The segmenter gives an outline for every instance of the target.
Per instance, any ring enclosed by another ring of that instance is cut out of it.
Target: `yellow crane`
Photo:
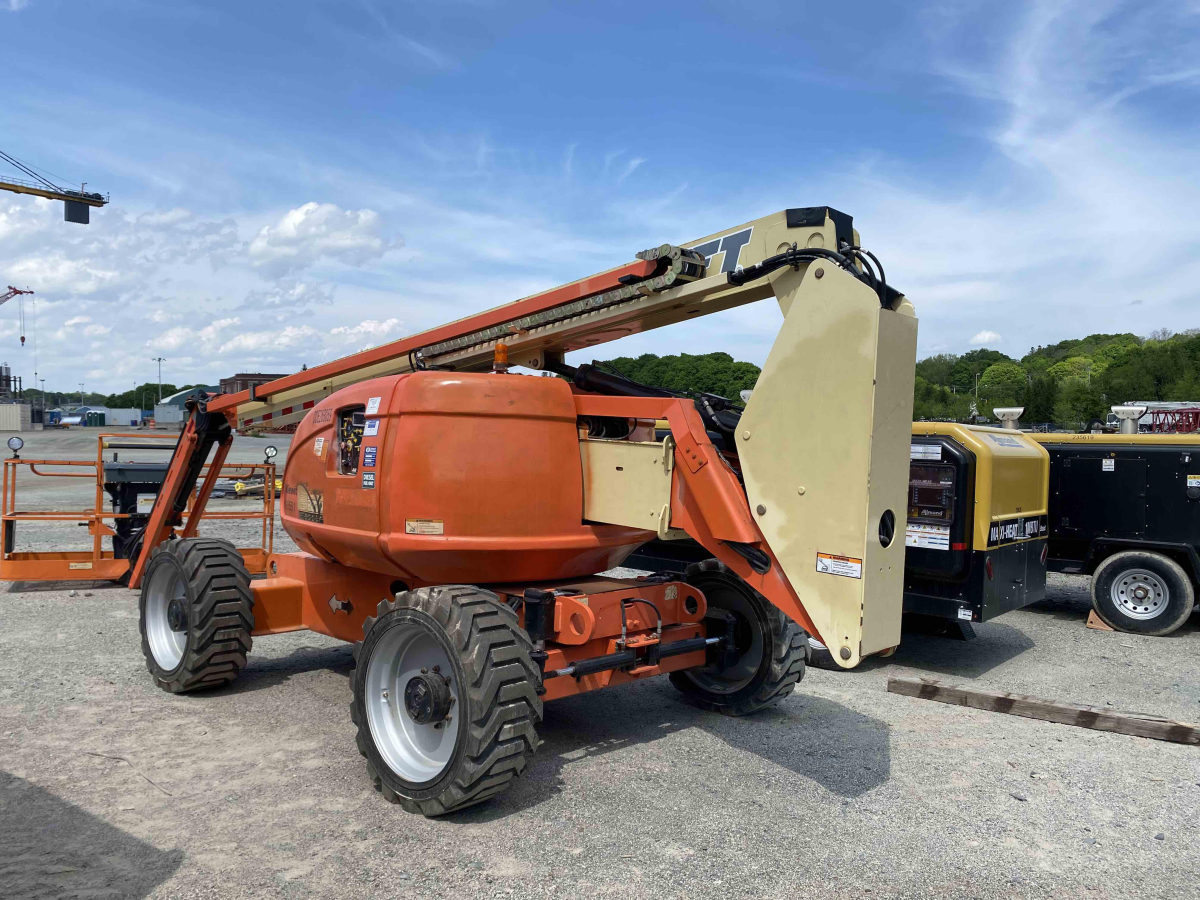
[[[38,173],[33,167],[21,162],[5,152],[0,151],[0,159],[9,163],[32,180],[0,176],[0,189],[20,194],[26,194],[64,201],[64,221],[80,224],[90,224],[90,207],[102,207],[109,202],[110,197],[96,192],[86,192],[86,183],[81,185],[79,190],[65,189],[50,181]]]

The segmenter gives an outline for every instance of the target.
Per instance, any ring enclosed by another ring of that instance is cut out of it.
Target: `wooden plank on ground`
[[[1068,725],[1186,744],[1200,744],[1200,727],[1147,714],[1116,711],[1112,709],[1061,703],[1030,696],[983,690],[947,684],[931,678],[893,678],[888,679],[888,692],[955,705],[1031,718]]]

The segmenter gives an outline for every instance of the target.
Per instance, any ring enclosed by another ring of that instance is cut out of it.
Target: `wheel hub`
[[[1162,614],[1166,609],[1170,599],[1170,593],[1167,584],[1157,573],[1144,569],[1133,569],[1123,573],[1113,582],[1111,590],[1111,599],[1121,612],[1134,619],[1143,620],[1153,619]]]
[[[187,620],[186,609],[183,602],[179,599],[175,599],[170,601],[167,608],[167,621],[170,629],[174,632],[185,632],[187,628]]]
[[[404,703],[407,714],[415,723],[423,725],[442,721],[446,718],[452,704],[452,697],[447,679],[436,673],[427,674],[423,673],[411,677],[404,690]]]

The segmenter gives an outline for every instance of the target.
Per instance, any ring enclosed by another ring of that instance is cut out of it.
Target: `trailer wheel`
[[[149,561],[142,583],[139,605],[142,648],[148,668],[160,688],[173,693],[218,686],[235,679],[245,665],[251,648],[254,620],[250,576],[238,551],[226,540],[191,538],[161,543]]]
[[[356,743],[367,762],[368,775],[386,799],[413,813],[435,816],[465,808],[498,794],[523,771],[538,744],[535,727],[541,722],[540,671],[531,659],[532,645],[513,611],[491,592],[471,586],[456,585],[409,590],[379,604],[376,615],[364,621],[364,640],[356,644],[351,717],[357,729]]]
[[[739,657],[728,667],[703,666],[671,673],[670,681],[692,703],[700,708],[735,716],[745,715],[775,705],[791,693],[804,674],[807,652],[806,633],[782,612],[719,561],[711,559],[688,566],[684,579],[704,592],[709,610],[731,615]],[[710,616],[709,621],[718,628],[720,621]]]
[[[1104,561],[1093,574],[1091,584],[1093,607],[1102,620],[1117,630],[1153,636],[1169,634],[1181,626],[1188,618],[1194,608],[1194,590],[1190,579],[1181,566],[1173,560],[1158,553],[1143,551],[1126,551],[1115,554]]]

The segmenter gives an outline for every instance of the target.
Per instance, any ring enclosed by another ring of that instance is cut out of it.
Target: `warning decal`
[[[363,467],[373,468],[376,464],[377,450],[376,446],[370,446],[363,448]]]
[[[78,562],[73,562],[69,563],[69,570],[89,570],[93,568],[93,563],[89,562],[84,563]]]
[[[444,534],[444,529],[443,520],[427,519],[405,519],[405,531],[407,534],[426,535],[440,535]]]
[[[861,579],[862,575],[862,559],[841,556],[818,552],[816,559],[816,572],[852,578]]]
[[[368,401],[365,413],[367,415],[374,415],[378,413],[381,402],[381,397],[371,397]]]
[[[1102,471],[1109,472],[1115,471],[1115,459],[1102,459]]]
[[[972,613],[971,609],[967,608],[960,608],[957,612],[958,618],[964,620],[968,620],[968,621],[972,619]]]
[[[942,458],[942,448],[940,445],[928,444],[922,444],[912,443],[910,451],[910,459],[917,460],[927,460],[940,461]]]
[[[313,448],[314,454],[320,457],[323,452],[325,439],[324,436],[315,438]]]
[[[380,420],[376,419],[366,421],[365,425],[364,436],[375,436],[378,434],[379,424]]]
[[[906,547],[922,548],[948,551],[950,547],[950,530],[949,526],[910,523],[906,525],[905,542]]]
[[[1188,474],[1187,477],[1187,488],[1200,487],[1200,475]]]

